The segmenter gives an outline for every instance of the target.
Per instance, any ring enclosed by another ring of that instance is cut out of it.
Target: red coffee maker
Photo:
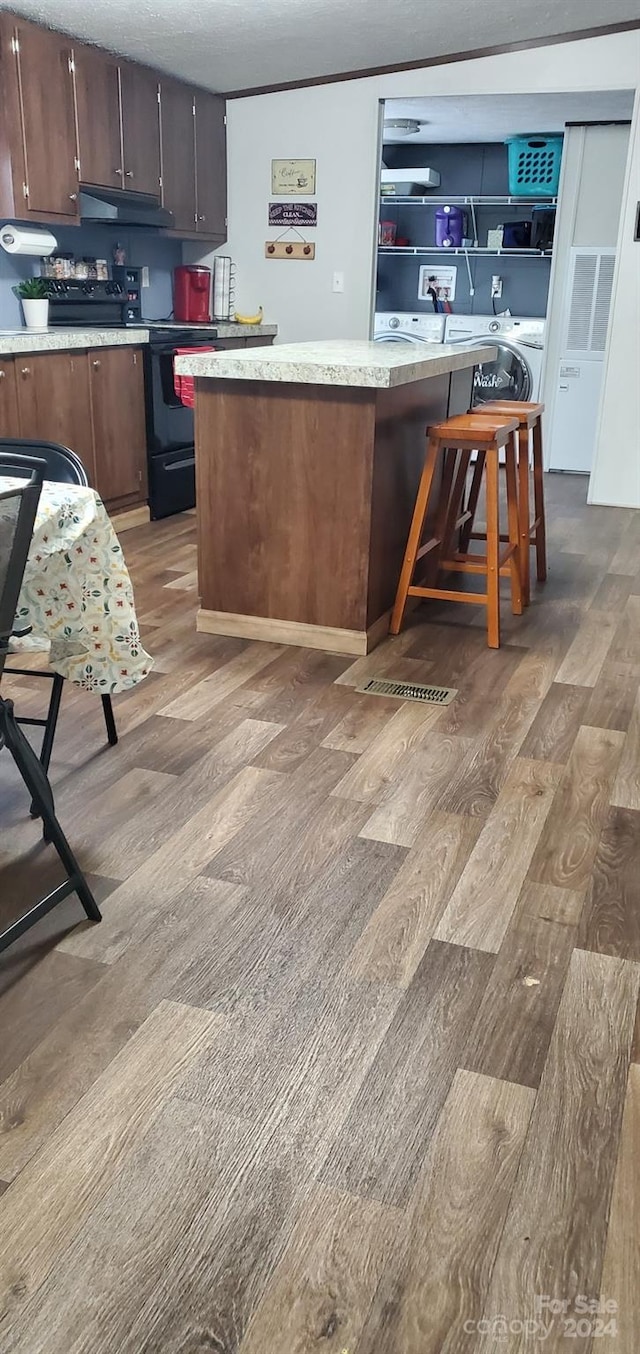
[[[206,324],[211,322],[210,308],[211,286],[211,270],[207,267],[195,265],[187,265],[174,268],[174,319],[181,323]]]

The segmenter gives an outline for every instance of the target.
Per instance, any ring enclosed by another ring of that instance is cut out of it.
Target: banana
[[[239,324],[246,325],[258,325],[262,323],[263,317],[263,309],[261,306],[257,313],[250,316],[235,312],[234,321]]]

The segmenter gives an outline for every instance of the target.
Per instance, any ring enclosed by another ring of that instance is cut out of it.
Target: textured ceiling
[[[384,141],[404,146],[423,143],[478,142],[503,141],[507,136],[539,132],[562,131],[567,122],[614,121],[631,119],[634,99],[633,91],[594,92],[534,95],[489,95],[481,96],[418,98],[385,101],[384,120],[413,119],[421,123],[419,132],[407,137],[385,127]]]
[[[14,0],[14,4],[0,0],[0,6],[42,21],[215,90],[229,91],[425,59],[450,53],[539,38],[624,21],[640,19],[640,0],[549,0],[424,0],[135,0]]]

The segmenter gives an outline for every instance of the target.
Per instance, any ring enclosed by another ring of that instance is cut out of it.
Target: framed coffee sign
[[[268,225],[273,226],[310,226],[315,227],[317,223],[317,204],[302,202],[270,202],[268,210]]]
[[[316,161],[312,159],[275,159],[271,161],[272,169],[272,182],[271,186],[272,194],[276,196],[305,195],[313,195],[316,190]]]

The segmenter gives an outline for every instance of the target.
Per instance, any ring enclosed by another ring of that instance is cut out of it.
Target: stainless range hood
[[[158,199],[151,195],[123,190],[99,188],[81,184],[80,199],[80,217],[84,220],[103,224],[171,229],[175,224],[174,217],[172,213],[160,205]]]

